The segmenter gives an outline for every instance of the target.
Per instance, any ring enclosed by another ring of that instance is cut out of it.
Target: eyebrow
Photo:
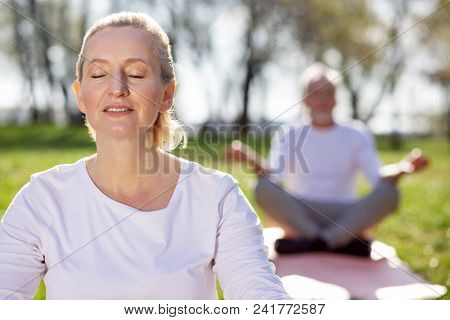
[[[150,64],[146,61],[140,58],[129,58],[125,60],[125,64],[129,64],[139,62],[143,63],[149,66],[150,68]],[[89,64],[87,65],[91,65],[93,63],[103,63],[101,64],[109,63],[109,61],[105,59],[93,58],[95,59],[90,60]]]

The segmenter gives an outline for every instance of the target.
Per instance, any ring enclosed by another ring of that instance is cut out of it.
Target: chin
[[[109,128],[100,132],[97,131],[97,137],[100,133],[101,136],[105,138],[122,139],[136,139],[138,135],[138,132],[136,128],[125,128],[122,127],[118,128]]]

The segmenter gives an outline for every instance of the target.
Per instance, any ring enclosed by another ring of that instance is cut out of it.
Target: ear
[[[173,80],[168,84],[164,85],[164,88],[163,99],[160,106],[160,112],[165,112],[169,110],[172,106],[174,102],[174,98],[176,86],[176,84],[174,80]]]
[[[85,114],[86,113],[86,109],[81,96],[80,89],[80,84],[79,80],[75,80],[73,83],[73,88],[75,92],[77,100],[77,106],[80,111],[81,112]]]

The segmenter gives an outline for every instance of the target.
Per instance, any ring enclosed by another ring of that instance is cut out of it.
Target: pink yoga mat
[[[296,299],[435,299],[445,294],[447,289],[443,286],[432,284],[413,272],[397,257],[395,249],[379,241],[374,241],[372,245],[372,253],[370,258],[365,258],[339,254],[327,253],[313,253],[290,255],[277,255],[273,249],[273,245],[276,239],[281,238],[284,234],[281,228],[266,228],[264,232],[265,242],[269,250],[269,257],[277,269],[277,273],[281,278],[286,289],[291,296]]]

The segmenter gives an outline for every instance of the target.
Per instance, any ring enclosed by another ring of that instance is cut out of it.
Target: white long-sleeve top
[[[46,285],[47,299],[217,299],[216,280],[217,274],[226,299],[289,299],[278,277],[274,273],[274,267],[267,257],[267,249],[264,245],[260,220],[232,177],[225,173],[205,168],[196,163],[183,160],[179,180],[169,205],[164,209],[148,212],[143,212],[109,198],[97,188],[87,172],[84,158],[73,164],[59,165],[43,172],[32,175],[31,179],[17,194],[8,208],[0,224],[0,299],[32,299],[42,277]]]
[[[363,173],[367,181],[373,186],[379,182],[379,173],[380,165],[372,135],[362,123],[356,121],[345,124],[336,124],[329,128],[318,128],[308,124],[295,124],[282,127],[273,138],[268,164],[272,172],[271,177],[274,181],[283,184],[287,191],[298,197],[316,201],[346,202],[353,201],[357,198],[356,187],[356,177],[359,170]]]

